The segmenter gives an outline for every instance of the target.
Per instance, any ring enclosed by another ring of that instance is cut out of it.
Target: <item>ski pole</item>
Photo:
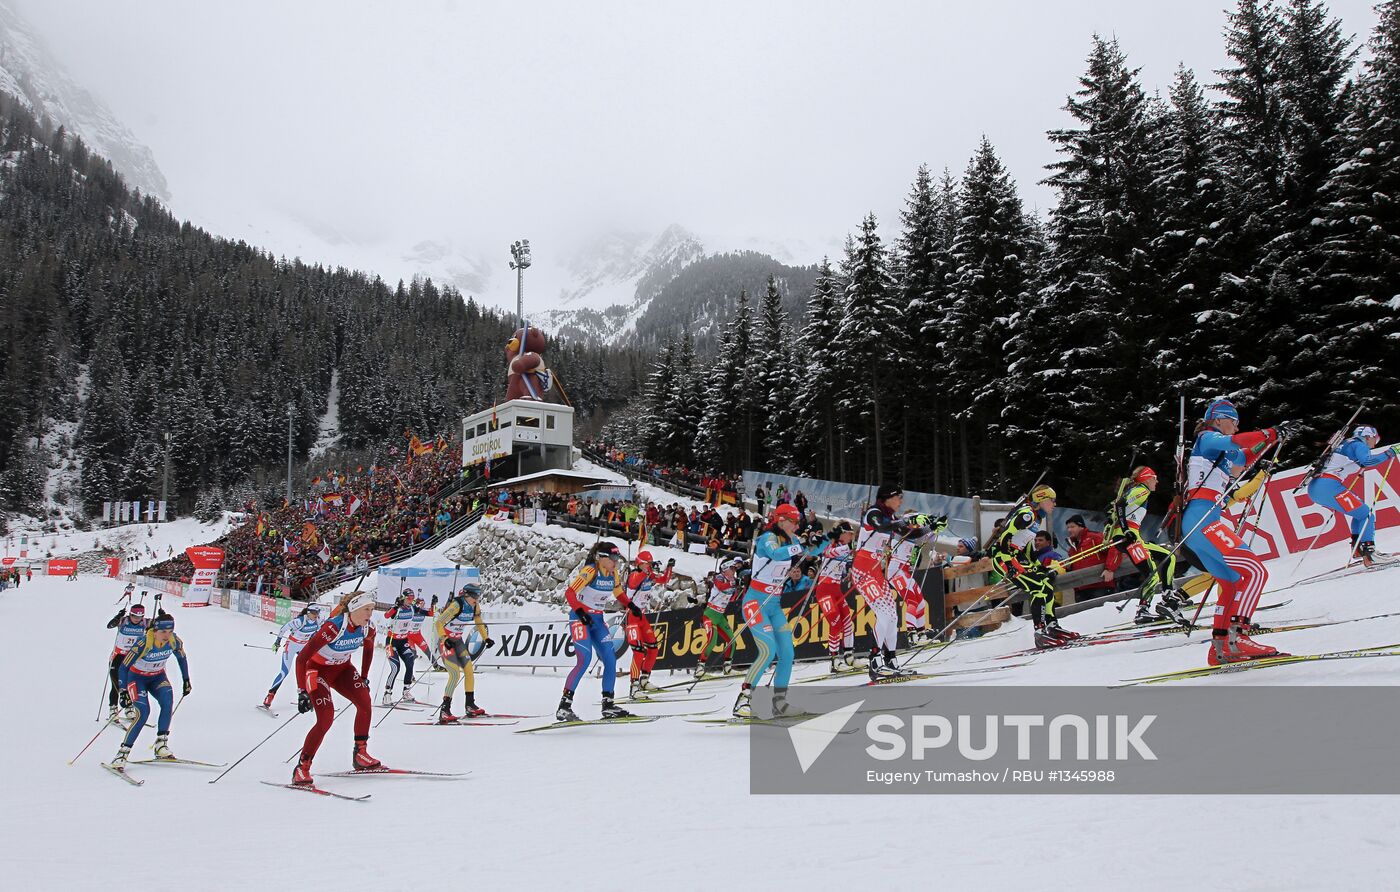
[[[274,646],[257,645],[253,644],[243,643],[244,647],[256,649],[272,649],[275,653],[278,649]]]
[[[993,612],[1006,606],[1018,593],[1013,583],[1005,582],[998,583],[998,587],[1009,584],[1013,589],[1006,597],[985,612]],[[941,648],[931,648],[926,656],[919,663],[930,663],[935,654],[942,655],[955,644],[958,639],[956,637]],[[940,633],[940,637],[963,617],[974,611],[970,608],[948,623]],[[986,598],[986,594],[979,601],[974,603],[974,607]]]
[[[70,766],[76,763],[76,762],[107,728],[115,722],[115,715],[107,720],[99,730],[93,737],[68,763]]]
[[[101,721],[102,704],[107,700],[107,687],[110,681],[110,669],[108,672],[104,672],[104,679],[101,696],[99,702],[99,712],[94,721]]]
[[[962,611],[931,637],[935,641],[940,640],[961,618],[977,611],[988,598],[1008,586],[1012,586],[1009,580],[1004,580],[990,586],[973,604]],[[931,646],[927,648],[919,648],[911,651],[899,668],[912,662],[914,657],[926,649],[930,650],[941,649]],[[1004,602],[992,608],[994,610],[1003,605]]]
[[[215,783],[230,772],[249,756],[263,745],[275,735],[282,730],[295,719],[302,714],[299,712],[295,712],[291,716],[251,749],[216,777],[208,782],[211,784]]]
[[[337,711],[333,717],[331,725],[327,726],[327,732],[335,722],[354,702],[347,702],[341,709]],[[300,747],[291,754],[288,758],[284,760],[284,764],[289,763],[301,753],[302,749]]]

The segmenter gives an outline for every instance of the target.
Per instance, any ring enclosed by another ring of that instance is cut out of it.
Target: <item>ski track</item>
[[[514,735],[515,727],[447,731],[403,724],[423,714],[392,715],[372,733],[371,752],[393,767],[473,773],[453,785],[407,778],[321,779],[324,789],[374,798],[362,804],[292,794],[258,782],[290,779],[289,757],[312,722],[302,715],[213,787],[209,771],[130,768],[146,785],[129,787],[98,767],[115,753],[119,736],[110,728],[73,768],[65,763],[91,736],[112,632],[104,628],[122,583],[86,577],[75,583],[40,578],[0,594],[0,621],[13,628],[61,599],[64,637],[20,634],[8,645],[7,665],[34,667],[43,695],[18,691],[25,715],[0,743],[0,756],[13,768],[0,814],[0,861],[20,889],[104,889],[136,853],[145,890],[277,889],[295,880],[312,888],[382,889],[436,863],[403,855],[451,852],[452,870],[488,886],[616,888],[621,871],[664,889],[710,889],[733,881],[827,888],[927,877],[980,889],[1184,888],[1217,881],[1238,889],[1390,887],[1393,881],[1400,802],[1393,796],[906,796],[873,798],[749,796],[746,731],[700,727],[674,718],[644,725]],[[254,710],[278,667],[274,654],[240,646],[264,640],[271,624],[215,608],[174,610],[188,652],[195,690],[176,716],[170,743],[177,756],[230,764],[294,712],[294,688],[282,686],[276,723]],[[1098,684],[1204,664],[1205,634],[1188,646],[1150,653],[1160,639],[1042,654],[1032,666],[935,681],[930,685]],[[1399,569],[1293,591],[1294,603],[1260,617],[1269,624],[1322,613],[1338,619],[1387,612],[1400,579]],[[1392,660],[1292,666],[1178,684],[1396,684],[1400,671]],[[488,670],[478,674],[478,698],[489,710],[552,713],[563,672]],[[1268,636],[1263,640],[1296,654],[1400,642],[1400,616]],[[1030,631],[1022,625],[1013,634],[958,643],[919,669],[959,668],[1028,646]],[[315,765],[322,772],[348,769],[352,731],[348,714],[330,730]],[[1119,613],[1102,609],[1065,618],[1065,625],[1086,633],[1120,621]],[[591,676],[579,687],[580,715],[595,718],[598,680]],[[1309,557],[1298,574],[1316,573],[1339,559],[1336,546]],[[729,706],[738,681],[713,686],[717,704]],[[437,700],[445,678],[430,674],[432,691],[417,688],[419,699]],[[155,731],[146,730],[132,756],[148,758]],[[371,690],[380,693],[386,662],[377,653]],[[1382,532],[1382,547],[1400,545],[1400,531]],[[1215,742],[1201,740],[1203,759]]]

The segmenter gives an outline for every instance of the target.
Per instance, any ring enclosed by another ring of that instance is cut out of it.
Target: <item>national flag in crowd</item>
[[[256,536],[261,537],[264,533],[266,528],[263,517],[259,514],[257,519],[256,530]]]
[[[352,516],[363,506],[363,502],[356,496],[352,495],[347,508],[347,516]]]
[[[292,543],[291,540],[284,538],[284,553],[290,555],[295,555],[299,553],[297,546]]]
[[[331,557],[331,552],[328,545],[323,545],[320,551],[317,553],[319,558],[324,562],[329,564]]]
[[[312,522],[308,521],[303,525],[302,540],[313,547],[319,543],[319,537],[315,526]]]
[[[313,486],[317,485],[321,482],[321,478],[318,474],[318,476],[312,478],[311,485]]]
[[[339,493],[327,493],[321,497],[325,503],[329,505],[339,505],[343,503],[343,496]]]

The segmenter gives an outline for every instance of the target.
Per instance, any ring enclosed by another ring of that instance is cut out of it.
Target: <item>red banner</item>
[[[0,558],[0,565],[5,567],[9,567],[13,566],[16,562],[18,558],[10,557]]]
[[[121,561],[121,557],[109,557],[104,559],[106,563],[107,571],[107,576],[113,578],[117,577],[120,573]]]
[[[77,563],[76,559],[52,559],[47,562],[47,567],[46,571],[48,576],[75,576],[77,573]]]
[[[1289,555],[1301,555],[1311,544],[1314,552],[1336,543],[1349,541],[1349,527],[1344,514],[1313,504],[1304,490],[1293,491],[1306,473],[1306,468],[1296,468],[1273,475],[1261,503],[1258,495],[1255,500],[1258,511],[1255,522],[1245,526],[1243,536],[1253,551],[1266,561]],[[1348,481],[1352,492],[1375,509],[1377,530],[1400,526],[1400,462],[1393,458],[1384,464],[1368,469]],[[1245,508],[1241,503],[1231,514],[1236,519]]]
[[[210,569],[217,570],[221,568],[224,558],[223,550],[214,546],[191,546],[185,550],[195,569]]]
[[[214,585],[225,555],[222,549],[212,546],[191,546],[185,550],[194,567],[189,588],[185,598],[184,606],[189,607],[208,606]]]

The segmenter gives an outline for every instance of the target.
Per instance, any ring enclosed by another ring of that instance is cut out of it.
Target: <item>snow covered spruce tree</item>
[[[719,343],[717,365],[706,393],[704,411],[696,433],[695,447],[697,462],[706,467],[731,471],[740,470],[748,460],[753,443],[754,401],[750,378],[752,330],[751,314],[747,292],[741,289],[734,318],[725,326]]]
[[[844,430],[834,397],[845,376],[837,361],[836,339],[844,309],[844,288],[827,257],[823,257],[807,308],[805,323],[798,337],[794,368],[799,369],[797,403],[801,410],[795,419],[794,436],[795,461],[800,472],[827,479],[844,479]]]
[[[887,448],[888,432],[884,426],[905,396],[899,359],[907,348],[900,309],[894,297],[887,252],[878,233],[876,217],[871,212],[864,220],[848,254],[845,310],[838,329],[836,359],[849,379],[840,392],[838,405],[853,439],[846,446],[864,451],[864,458],[852,479],[871,481],[883,479],[894,470],[894,456]]]
[[[937,371],[940,361],[941,322],[948,302],[948,281],[952,270],[951,243],[955,220],[953,184],[946,170],[940,182],[935,182],[926,164],[920,166],[901,213],[902,232],[893,249],[896,302],[903,316],[900,324],[908,340],[908,369],[901,372],[907,397],[900,409],[899,430],[902,460],[898,475],[910,488],[937,489],[936,481],[946,460],[940,447],[946,436],[947,402],[945,376]]]
[[[1388,0],[1377,8],[1379,22],[1369,44],[1370,56],[1354,89],[1352,111],[1340,128],[1337,143],[1339,161],[1320,190],[1317,223],[1308,225],[1309,244],[1298,260],[1299,290],[1310,309],[1317,345],[1313,355],[1321,378],[1315,391],[1327,416],[1342,419],[1362,400],[1367,401],[1367,417],[1376,419],[1382,431],[1400,429],[1400,316],[1400,0]]]
[[[1161,281],[1148,250],[1155,231],[1156,196],[1153,190],[1153,123],[1146,98],[1117,41],[1095,36],[1080,88],[1065,105],[1078,127],[1048,133],[1060,155],[1046,181],[1060,192],[1051,220],[1053,247],[1046,284],[1031,308],[1013,321],[1008,373],[1000,386],[1008,460],[1023,468],[1051,466],[1059,476],[1085,480],[1107,479],[1133,444],[1166,439],[1166,387],[1151,359],[1140,352],[1149,332],[1166,321],[1157,317]]]
[[[755,446],[755,466],[776,472],[786,472],[793,468],[793,430],[798,414],[804,409],[794,401],[798,386],[792,334],[777,283],[773,276],[769,276],[761,307],[755,338],[750,373],[762,436]]]
[[[1153,163],[1154,187],[1159,203],[1158,231],[1151,243],[1152,265],[1161,277],[1161,305],[1157,314],[1166,323],[1148,332],[1142,355],[1161,367],[1165,386],[1202,392],[1216,386],[1225,373],[1234,374],[1240,360],[1231,331],[1237,317],[1214,304],[1214,294],[1222,276],[1236,268],[1240,243],[1234,227],[1220,128],[1192,71],[1179,65],[1170,90],[1170,105],[1159,122],[1158,149]],[[1194,345],[1199,339],[1211,343],[1212,350],[1202,350]]]
[[[948,370],[944,385],[957,427],[960,493],[981,492],[989,480],[1006,478],[1004,459],[1008,426],[1002,415],[1002,386],[1006,372],[1005,345],[1018,312],[1034,299],[1036,255],[1040,252],[1013,182],[985,136],[965,170],[956,204],[959,216],[951,252],[953,269],[949,301],[942,321],[940,349]],[[969,440],[969,430],[986,432],[985,442],[974,445]]]

